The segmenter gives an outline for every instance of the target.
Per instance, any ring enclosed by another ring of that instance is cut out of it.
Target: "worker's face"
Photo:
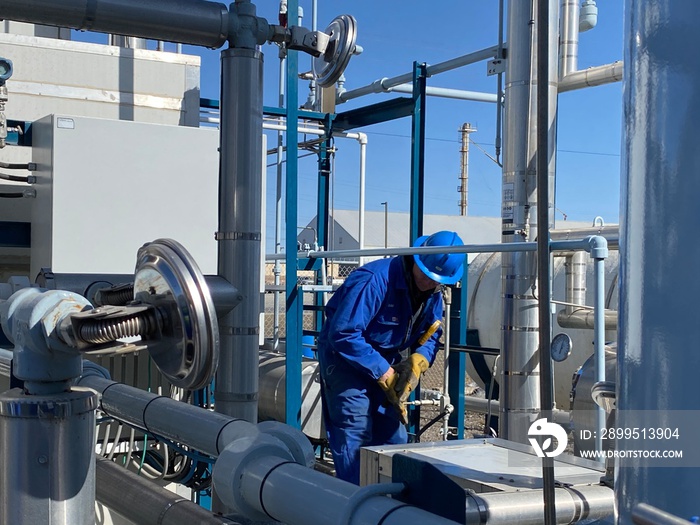
[[[434,290],[439,284],[439,283],[430,278],[421,271],[418,265],[414,264],[412,269],[413,277],[417,287],[421,292],[425,292],[430,290]]]

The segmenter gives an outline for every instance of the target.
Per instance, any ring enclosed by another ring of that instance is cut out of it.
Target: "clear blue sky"
[[[353,57],[345,73],[347,90],[367,85],[379,78],[396,76],[411,71],[413,61],[435,64],[497,43],[497,0],[474,2],[443,0],[429,4],[412,0],[402,2],[375,0],[355,0],[351,2],[334,2],[319,0],[318,26],[323,30],[336,15],[352,14],[358,22],[358,43],[365,49],[362,55]],[[556,208],[567,215],[569,220],[589,221],[599,214],[609,223],[618,222],[619,190],[622,84],[618,83],[560,95],[559,101]],[[425,213],[458,214],[460,149],[459,127],[469,121],[479,130],[470,137],[490,154],[494,153],[495,123],[495,104],[429,98],[427,104]],[[366,201],[367,210],[383,210],[381,202],[388,201],[390,211],[407,211],[409,198],[410,144],[411,121],[407,118],[362,129],[368,135]],[[623,59],[623,2],[600,0],[598,27],[580,35],[579,69]],[[470,151],[469,188],[469,215],[500,216],[501,171],[499,167],[475,146]],[[357,142],[339,138],[335,177],[334,208],[358,209],[359,152]],[[485,62],[429,78],[427,85],[496,93],[496,77],[487,77]],[[299,225],[305,225],[316,213],[316,161],[311,158],[299,160]],[[184,46],[186,52],[202,56],[201,92],[203,97],[219,99],[219,51]],[[279,59],[276,45],[267,45],[262,47],[265,55],[264,105],[278,106]],[[273,237],[275,172],[274,167],[268,171],[267,237]],[[373,94],[339,105],[338,112],[375,103],[400,95],[392,94]],[[269,0],[256,2],[259,15],[276,22],[279,2]],[[299,0],[304,12],[303,25],[311,27],[311,0]],[[299,104],[306,100],[308,82],[300,81]],[[310,57],[300,54],[300,71],[310,70]],[[269,133],[269,146],[276,144],[276,135]],[[557,211],[557,221],[563,219],[563,214]]]

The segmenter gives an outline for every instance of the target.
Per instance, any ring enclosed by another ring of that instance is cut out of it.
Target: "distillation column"
[[[536,148],[537,80],[534,75],[536,60],[535,46],[537,29],[534,24],[536,3],[515,1],[508,4],[507,24],[508,59],[506,68],[504,149],[502,199],[502,242],[534,241],[537,235],[536,178]],[[537,355],[539,340],[538,306],[536,296],[537,263],[535,253],[515,252],[502,254],[502,316],[500,437],[526,443],[528,429],[539,413],[539,369]],[[550,124],[549,129],[549,202],[549,227],[553,221],[554,174],[556,142],[555,130],[557,91],[557,38],[556,25],[550,24],[548,90]],[[558,0],[541,0],[548,1],[551,20],[558,20]]]
[[[625,136],[621,187],[622,201],[620,256],[620,314],[616,428],[667,426],[683,410],[679,440],[661,440],[659,448],[677,449],[683,440],[691,439],[691,445],[682,448],[683,458],[675,466],[650,468],[646,459],[617,459],[615,486],[621,524],[632,524],[631,513],[637,503],[647,503],[684,519],[700,514],[700,468],[696,455],[700,408],[696,374],[700,366],[700,327],[696,305],[700,291],[697,269],[700,251],[697,235],[698,202],[700,198],[700,152],[697,147],[697,124],[700,119],[700,54],[682,51],[697,42],[698,0],[626,0],[624,110]],[[639,448],[638,444],[618,442],[618,450]]]

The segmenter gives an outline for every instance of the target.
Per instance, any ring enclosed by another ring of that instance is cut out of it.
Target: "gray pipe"
[[[560,81],[558,89],[559,93],[621,81],[623,76],[624,65],[622,61],[617,61],[613,63],[581,70],[570,73]]]
[[[0,18],[11,20],[84,30],[184,43],[212,48],[217,48],[225,43],[229,30],[229,14],[225,4],[201,0],[3,0],[0,6]]]
[[[499,412],[499,400],[487,400],[489,399],[470,396],[465,396],[465,410],[485,414],[489,413],[489,404],[491,412]],[[571,415],[568,411],[557,409],[552,410],[553,416],[553,421],[567,429],[571,426]]]
[[[252,459],[242,472],[239,494],[234,495],[238,505],[244,506],[258,519],[267,517],[289,525],[367,525],[371,524],[394,525],[418,524],[425,525],[456,525],[454,522],[381,495],[376,495],[376,489],[383,490],[380,485],[360,488],[355,485],[284,460],[274,456],[264,456]],[[214,475],[215,485],[221,468],[226,471],[233,470],[225,465],[227,451],[215,464]],[[233,506],[234,501],[225,501]]]
[[[267,422],[256,425],[241,419],[235,419],[222,414],[177,401],[168,397],[160,396],[132,387],[93,375],[80,377],[76,385],[90,388],[101,394],[101,409],[109,415],[128,424],[180,443],[184,443],[205,454],[216,457],[231,443],[239,439],[255,438],[263,434],[269,434],[281,440],[287,447],[294,458],[304,465],[311,466],[314,461],[313,451],[307,439],[301,432],[281,423]]]
[[[257,421],[258,379],[259,314],[261,301],[260,282],[261,263],[262,181],[262,126],[263,56],[259,51],[248,49],[227,49],[222,52],[222,72],[219,201],[219,230],[216,235],[218,243],[218,274],[231,282],[238,283],[245,305],[234,310],[220,321],[221,347],[219,367],[215,387],[216,411],[252,422]]]
[[[528,2],[511,2],[508,9],[507,36],[509,55],[506,68],[504,151],[502,213],[503,225],[502,238],[504,243],[533,240],[537,235],[535,151],[537,126],[534,121],[537,111],[535,96],[536,85],[532,73],[532,66],[535,62],[532,3]],[[535,256],[524,253],[504,254],[502,261],[503,310],[501,400],[500,435],[507,439],[527,443],[528,428],[539,412],[539,370],[537,365],[536,352],[539,345],[537,303],[531,289],[536,282]],[[554,172],[556,141],[555,131],[556,105],[557,31],[549,31],[549,40],[549,146],[546,154],[549,161],[549,225],[541,225],[547,229],[552,223]],[[558,4],[552,0],[546,0],[551,2],[550,10],[553,20],[557,18]],[[540,289],[548,284],[540,283]]]
[[[700,117],[700,69],[697,54],[678,52],[697,41],[698,0],[626,0],[625,5],[625,77],[623,85],[624,134],[621,191],[622,232],[620,246],[620,321],[618,355],[617,414],[616,428],[643,428],[668,426],[669,417],[675,410],[695,415],[700,408],[697,371],[700,367],[700,324],[696,304],[700,291],[696,261],[700,260],[700,244],[696,242],[700,177],[696,176],[700,160],[695,133]],[[630,525],[635,505],[643,502],[686,519],[698,514],[700,497],[700,467],[685,455],[695,453],[697,444],[697,416],[691,416],[680,438],[683,443],[664,443],[658,448],[683,449],[684,458],[675,466],[652,468],[646,459],[625,459],[624,468],[616,468],[615,488],[617,495],[620,525]],[[617,440],[617,450],[638,449],[638,441]]]
[[[595,302],[594,307],[594,342],[595,370],[596,382],[601,383],[606,381],[605,344],[605,332],[606,328],[605,317],[605,260],[608,256],[607,243],[603,237],[591,237],[592,244],[591,255],[594,261]],[[596,406],[596,428],[601,429],[606,428],[606,413],[602,406]],[[602,432],[596,432],[595,442],[597,451],[603,451]]]
[[[497,55],[499,49],[496,45],[459,57],[427,67],[427,75],[428,77],[467,65],[475,63],[492,58]],[[368,85],[363,87],[341,93],[337,98],[337,102],[340,103],[369,94],[382,92],[387,89],[412,82],[412,73],[407,73],[396,77],[379,79]]]
[[[216,516],[202,507],[166,489],[135,474],[107,459],[96,456],[96,500],[129,520],[140,525],[181,525],[187,523],[201,525],[233,525],[237,523],[221,516]]]
[[[516,524],[521,525],[542,525],[543,502],[541,490],[523,490],[525,491],[472,494],[467,507],[465,525],[479,525],[483,524],[496,525]],[[593,521],[613,516],[614,510],[614,492],[610,487],[598,485],[555,488],[556,514],[555,524],[568,524],[580,521]]]

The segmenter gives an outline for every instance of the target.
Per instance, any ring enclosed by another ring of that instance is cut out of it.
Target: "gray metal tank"
[[[272,420],[285,422],[285,387],[286,381],[285,354],[270,352],[261,352],[260,356],[259,379],[259,394],[258,417],[259,421]],[[322,421],[322,415],[320,381],[320,373],[317,360],[302,358],[302,376],[301,431],[312,439],[325,439],[325,428]]]

